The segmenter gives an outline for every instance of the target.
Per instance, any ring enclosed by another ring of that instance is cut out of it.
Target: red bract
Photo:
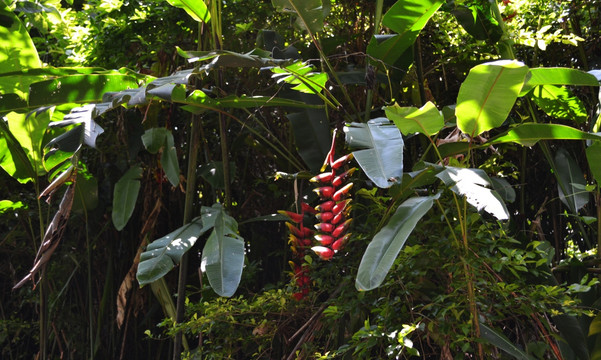
[[[312,248],[323,260],[328,260],[332,258],[335,252],[342,249],[348,240],[350,235],[346,233],[352,220],[347,218],[350,212],[350,191],[353,186],[353,182],[347,182],[356,170],[356,168],[352,168],[345,171],[341,169],[346,164],[353,159],[353,154],[348,154],[334,160],[335,138],[335,133],[333,142],[330,150],[326,158],[322,169],[322,173],[312,178],[311,181],[319,183],[321,186],[313,190],[321,197],[323,202],[314,208],[319,212],[315,216],[319,223],[315,225],[318,233],[314,238],[321,244]],[[330,171],[323,173],[329,164]]]
[[[315,207],[315,210],[318,211],[329,211],[331,210],[337,205],[335,201],[331,200],[327,201],[326,201],[319,205]]]
[[[327,247],[321,246],[315,246],[311,248],[321,259],[325,260],[329,260],[333,257],[334,253],[335,252],[331,249]]]
[[[314,189],[312,190],[316,193],[321,197],[325,199],[330,198],[331,198],[335,191],[335,188],[330,186],[324,186],[326,187],[322,187]]]
[[[309,180],[311,182],[318,182],[323,183],[330,182],[333,178],[334,174],[332,172],[328,172],[326,173],[322,173],[314,177]]]
[[[288,211],[280,210],[277,212],[280,213],[282,215],[286,216],[292,221],[296,223],[301,223],[303,220],[303,214],[299,214]]]

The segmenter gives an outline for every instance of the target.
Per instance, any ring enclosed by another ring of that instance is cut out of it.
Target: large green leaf
[[[491,344],[517,359],[522,360],[531,360],[532,358],[519,347],[510,341],[506,336],[492,328],[480,322],[481,338],[487,341]]]
[[[489,140],[484,146],[487,146],[501,143],[512,142],[518,143],[525,146],[532,146],[541,140],[601,140],[601,135],[585,132],[569,126],[557,124],[524,123],[509,129],[506,133]]]
[[[317,173],[320,169],[330,149],[331,139],[329,122],[325,110],[308,108],[303,109],[299,112],[290,113],[286,115],[292,126],[295,142],[299,154],[305,163],[313,173]],[[323,104],[320,99],[313,95],[296,92],[292,92],[291,96],[296,100],[305,102],[309,104]]]
[[[165,128],[154,128],[146,131],[142,136],[142,141],[147,150],[153,154],[161,151],[161,165],[168,179],[173,186],[177,186],[180,181],[179,174],[180,176],[180,171],[177,153],[175,148],[173,135],[171,131]]]
[[[443,2],[442,0],[402,0],[396,2],[385,14],[382,21],[383,25],[398,33],[389,37],[381,43],[376,37],[372,38],[368,46],[367,53],[372,56],[381,60],[388,64],[393,64],[412,46],[420,32],[425,26],[433,14],[439,9]]]
[[[399,206],[388,222],[375,236],[368,246],[363,256],[359,267],[355,285],[358,290],[371,290],[377,288],[383,281],[407,239],[419,220],[425,215],[432,206],[434,201],[439,196],[432,196],[428,197],[416,197],[408,199]]]
[[[324,21],[330,10],[329,0],[272,0],[272,3],[276,10],[282,12],[291,14],[296,17],[295,26],[302,30],[306,30],[313,34],[314,34],[322,30],[324,25]]]
[[[38,53],[29,35],[27,30],[20,20],[11,10],[3,0],[0,4],[0,17],[2,21],[0,28],[0,73],[5,73],[18,70],[32,68],[37,68],[42,66]],[[16,84],[14,85],[22,91],[27,89]]]
[[[278,82],[284,82],[294,86],[291,89],[305,93],[312,94],[320,93],[324,89],[328,78],[326,73],[313,72],[313,66],[303,62],[298,62],[293,64],[282,67],[275,67],[271,69],[274,74],[272,77],[277,79]]]
[[[488,2],[481,2],[481,3],[468,6],[459,6],[451,11],[461,26],[471,35],[476,39],[486,41],[490,44],[494,44],[500,39],[503,34],[503,30],[495,19],[491,16],[490,6]]]
[[[586,360],[590,359],[590,355],[587,342],[586,331],[583,327],[580,320],[574,316],[566,315],[561,315],[553,316],[552,320],[554,324],[559,331],[563,341],[558,342],[562,351],[562,355],[564,355],[566,359],[574,358],[580,360]],[[569,348],[565,349],[565,344],[569,345]],[[568,356],[569,352],[573,356]]]
[[[601,185],[601,142],[595,140],[586,150],[586,155],[590,170],[597,184]]]
[[[11,176],[23,184],[33,180],[37,177],[37,173],[29,159],[27,154],[19,141],[11,131],[7,123],[4,119],[0,119],[0,166]],[[25,114],[19,114],[18,116],[25,118]]]
[[[244,241],[238,234],[237,224],[235,220],[227,214],[221,205],[216,204],[211,208],[204,210],[214,218],[214,228],[203,249],[201,261],[201,270],[206,273],[212,288],[218,295],[228,297],[233,295],[237,288],[240,281],[244,263]]]
[[[353,152],[354,157],[367,176],[377,186],[381,188],[388,188],[401,180],[403,173],[403,139],[399,129],[386,118],[378,118],[367,121],[367,124],[359,123],[352,123],[344,127],[346,135],[346,142],[352,148],[361,148],[364,150],[358,150]]]
[[[125,74],[104,74],[74,75],[59,77],[52,79],[36,82],[30,85],[29,100],[29,105],[33,107],[67,103],[101,102],[104,93],[118,91],[126,89],[137,88],[138,85],[136,77]]]
[[[141,255],[136,276],[140,286],[159,280],[175,267],[175,265],[179,264],[183,255],[193,247],[199,237],[207,231],[211,229],[213,225],[214,221],[203,221],[203,217],[197,217],[189,223],[150,243],[146,249]]]
[[[115,185],[113,195],[113,201],[112,218],[115,228],[120,231],[124,228],[132,215],[135,208],[136,202],[141,185],[140,183],[140,179],[142,175],[142,169],[138,164],[130,168],[120,179]]]
[[[544,68],[530,68],[527,80],[522,89],[519,95],[524,95],[535,87],[542,85],[562,85],[585,86],[599,86],[599,83],[594,75],[582,71],[577,69],[552,67],[548,68],[542,67]]]
[[[167,2],[173,6],[183,9],[196,21],[201,22],[207,23],[210,19],[210,14],[204,1],[202,0],[167,0]]]
[[[444,125],[444,118],[442,114],[433,103],[427,102],[423,107],[418,109],[414,107],[402,107],[395,103],[393,106],[386,107],[385,110],[386,115],[389,120],[393,121],[403,134],[407,135],[419,132],[429,137],[436,134]]]
[[[477,208],[478,212],[482,210],[487,212],[500,220],[505,220],[509,218],[509,213],[504,202],[500,196],[493,188],[492,182],[486,173],[482,169],[447,167],[442,171],[435,175],[442,180],[452,191],[461,196],[465,196],[468,203]]]
[[[560,200],[569,208],[572,213],[576,213],[589,202],[589,193],[583,190],[586,184],[586,181],[582,172],[574,158],[563,148],[559,148],[554,158],[555,165],[557,172],[556,176],[558,181],[557,186]]]
[[[568,119],[580,123],[585,122],[588,118],[588,114],[583,102],[568,89],[564,87],[559,87],[552,85],[542,85],[536,87],[531,94],[532,97],[535,102],[543,111],[549,115],[559,119]]]
[[[478,135],[485,131],[498,127],[505,121],[515,102],[522,87],[528,68],[522,63],[516,61],[500,60],[493,62],[478,65],[471,69],[466,79],[462,84],[459,91],[456,108],[457,126],[465,133],[473,137]]]
[[[18,141],[20,145],[25,152],[30,163],[38,176],[47,173],[43,167],[42,144],[43,138],[54,111],[54,106],[47,108],[41,108],[28,114],[12,112],[6,115],[8,122],[9,129],[12,134]]]

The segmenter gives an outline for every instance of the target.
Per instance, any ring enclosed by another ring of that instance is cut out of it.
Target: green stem
[[[374,24],[374,28],[373,37],[379,33],[380,29],[383,6],[383,0],[377,0],[376,3]],[[367,89],[364,119],[365,123],[369,120],[371,112],[371,108],[373,104],[373,91],[372,87]],[[371,66],[371,61],[367,59],[366,64],[366,73],[368,70],[369,66]],[[376,73],[377,76],[377,70]]]
[[[187,170],[186,183],[186,195],[185,199],[183,225],[187,224],[192,220],[193,204],[196,191],[196,170],[199,146],[200,120],[198,116],[193,116],[189,141],[189,146]],[[175,323],[179,324],[184,321],[185,309],[185,288],[187,277],[188,254],[186,251],[181,258],[178,280],[178,294],[176,308],[176,316]],[[173,359],[178,360],[180,357],[183,334],[179,331],[175,334]]]

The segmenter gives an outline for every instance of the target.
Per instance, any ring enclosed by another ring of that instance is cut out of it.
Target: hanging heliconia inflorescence
[[[294,255],[294,259],[290,263],[295,281],[299,291],[292,294],[298,301],[308,294],[311,282],[308,272],[309,267],[305,260],[309,249],[313,251],[323,260],[331,260],[334,254],[343,248],[351,235],[348,230],[352,220],[349,216],[351,208],[350,190],[353,186],[353,182],[347,182],[357,168],[345,169],[346,165],[353,157],[352,153],[334,160],[334,155],[336,132],[334,130],[332,145],[321,169],[322,173],[309,180],[319,186],[313,190],[320,197],[320,203],[314,208],[303,202],[301,204],[301,213],[295,213],[288,211],[278,211],[290,219],[286,224],[290,233],[288,242]],[[304,225],[305,214],[314,216],[316,232]]]
[[[332,142],[332,146],[321,169],[322,173],[309,180],[320,185],[313,191],[319,195],[321,203],[314,208],[318,212],[315,216],[318,222],[315,226],[317,233],[314,238],[320,244],[311,248],[322,260],[330,260],[336,252],[342,249],[350,237],[350,233],[346,233],[349,227],[352,219],[348,217],[351,208],[350,204],[351,200],[349,191],[353,186],[353,182],[347,182],[356,169],[356,168],[345,169],[345,165],[354,158],[351,153],[334,160],[335,139],[336,133],[335,131]],[[330,172],[323,172],[329,168]]]
[[[301,213],[296,213],[282,210],[277,212],[290,218],[286,225],[289,230],[289,236],[288,243],[292,251],[294,257],[289,263],[293,271],[293,277],[299,290],[293,294],[295,299],[300,300],[309,293],[311,280],[309,274],[309,267],[304,256],[308,255],[312,243],[312,238],[315,232],[309,227],[304,226],[304,222],[305,214],[314,215],[318,212],[307,204],[301,201]]]

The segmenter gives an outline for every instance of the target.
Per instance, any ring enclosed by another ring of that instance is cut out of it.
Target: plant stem
[[[192,218],[192,214],[193,204],[196,192],[196,168],[199,148],[200,120],[198,116],[193,115],[190,136],[188,145],[189,147],[186,183],[186,195],[185,199],[183,225],[188,224]],[[183,323],[185,312],[185,289],[187,278],[188,252],[185,252],[182,256],[180,266],[178,280],[178,294],[176,308],[176,315],[175,324]],[[173,359],[178,360],[180,357],[183,334],[179,331],[175,334]]]

